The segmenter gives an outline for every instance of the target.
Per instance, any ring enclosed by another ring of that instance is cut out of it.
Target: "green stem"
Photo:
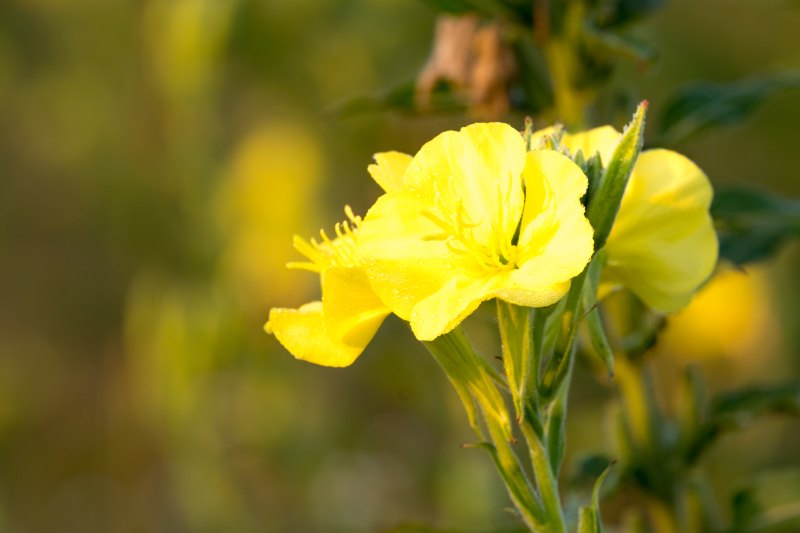
[[[548,527],[546,514],[535,494],[529,481],[510,443],[513,439],[508,410],[485,361],[474,350],[461,329],[457,329],[434,340],[424,343],[456,389],[461,398],[471,422],[477,418],[474,408],[475,404],[479,405],[492,442],[478,445],[489,450],[506,485],[509,495],[527,526],[534,531],[545,531]],[[480,439],[485,438],[476,421],[473,426]]]
[[[559,533],[566,532],[563,510],[558,489],[557,475],[552,466],[552,460],[543,441],[542,429],[535,414],[528,410],[521,423],[522,432],[527,442],[537,487],[539,491],[547,518],[547,527],[546,531]]]

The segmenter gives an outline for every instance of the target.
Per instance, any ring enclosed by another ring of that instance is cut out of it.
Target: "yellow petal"
[[[411,156],[400,152],[392,151],[374,154],[375,164],[368,165],[368,172],[377,184],[386,192],[398,191],[402,188],[404,174],[412,158]]]
[[[296,358],[320,365],[334,367],[343,367],[351,365],[367,345],[351,345],[335,341],[325,333],[322,311],[322,302],[317,301],[306,304],[297,309],[273,308],[270,312],[269,320],[265,326],[267,332],[275,335],[279,342]]]
[[[515,305],[531,307],[544,307],[558,302],[566,293],[570,286],[569,278],[556,282],[552,282],[552,273],[546,267],[546,257],[539,260],[532,260],[521,268],[509,271],[500,288],[495,293],[496,297]]]
[[[450,331],[469,315],[484,301],[493,298],[495,292],[505,276],[501,274],[497,274],[476,279],[461,276],[454,277],[437,291],[421,301],[415,306],[411,315],[410,322],[415,337],[422,341],[430,341],[441,335]]]
[[[374,291],[389,309],[403,319],[409,320],[413,306],[419,301],[437,290],[452,276],[452,253],[443,242],[425,239],[441,231],[438,227],[420,213],[426,208],[412,192],[402,191],[383,195],[367,213],[358,235],[359,256]]]
[[[325,330],[330,337],[351,346],[366,346],[374,336],[382,322],[390,312],[377,296],[371,288],[365,272],[361,268],[343,267],[332,267],[325,271],[322,278],[323,313]]]
[[[511,238],[516,230],[517,222],[522,210],[523,198],[520,176],[526,160],[525,144],[520,133],[510,126],[502,123],[476,123],[462,129],[458,132],[450,131],[440,134],[421,148],[407,168],[404,180],[404,188],[412,190],[430,208],[448,215],[463,210],[467,223],[471,224],[475,242],[487,243],[495,232],[501,232]]]
[[[611,126],[604,126],[573,134],[565,134],[562,138],[561,144],[570,150],[572,156],[576,155],[578,151],[582,151],[585,159],[589,159],[596,153],[600,154],[602,164],[607,165],[610,161],[614,151],[622,135]]]
[[[523,275],[532,281],[536,279],[543,290],[563,283],[580,273],[591,258],[593,251],[593,229],[584,214],[584,208],[580,201],[587,188],[587,178],[576,164],[566,157],[554,151],[542,150],[529,153],[524,173],[526,192],[526,203],[522,221],[519,241],[520,257],[520,269],[528,271]]]
[[[692,161],[677,153],[662,149],[643,152],[636,163],[620,207],[616,221],[606,245],[608,260],[604,275],[605,284],[624,284],[650,307],[663,312],[672,312],[686,305],[694,292],[712,273],[717,259],[718,241],[709,212],[713,191],[704,173]]]

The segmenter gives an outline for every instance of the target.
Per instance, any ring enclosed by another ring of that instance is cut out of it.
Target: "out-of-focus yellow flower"
[[[771,310],[766,271],[758,268],[748,268],[747,272],[735,270],[723,270],[700,290],[689,306],[669,319],[668,325],[659,340],[659,349],[689,359],[731,356],[750,357],[756,349],[762,354],[770,351],[770,345],[779,336],[775,334],[776,325]]]
[[[664,149],[642,151],[635,165],[621,203],[617,217],[606,244],[607,262],[604,270],[601,291],[607,291],[621,285],[627,287],[649,306],[658,311],[668,313],[676,311],[687,305],[698,288],[711,275],[717,260],[718,242],[709,211],[713,193],[710,183],[700,168],[683,155]],[[603,164],[607,165],[621,134],[606,126],[573,135],[564,134],[560,142],[574,154],[580,149],[587,158],[599,152]]]
[[[588,181],[578,166],[558,152],[542,150],[528,153],[521,135],[507,124],[483,123],[441,134],[425,145],[408,164],[398,189],[388,190],[369,211],[359,232],[359,253],[375,292],[394,313],[410,322],[416,338],[429,341],[451,330],[484,301],[496,297],[520,306],[545,306],[558,301],[568,289],[571,278],[581,272],[593,253],[592,230],[580,201]]]
[[[283,301],[297,302],[314,290],[311,283],[297,283],[284,267],[293,255],[291,243],[284,235],[293,233],[300,224],[310,231],[316,226],[315,191],[319,187],[323,164],[320,144],[312,130],[299,123],[286,121],[260,125],[244,137],[236,147],[220,182],[214,198],[216,221],[224,242],[224,253],[220,266],[221,274],[225,282],[239,294],[242,304],[262,314],[264,307]]]
[[[355,216],[348,206],[345,210],[349,220],[336,225],[336,237],[332,240],[321,230],[321,242],[313,240],[308,241],[296,236],[294,242],[295,248],[307,258],[309,262],[289,264],[290,267],[306,269],[319,273],[322,287],[322,300],[306,304],[297,309],[277,308],[272,309],[264,330],[275,335],[284,347],[297,358],[321,365],[337,367],[349,366],[360,355],[390,311],[374,293],[357,257],[356,241],[361,219]]]

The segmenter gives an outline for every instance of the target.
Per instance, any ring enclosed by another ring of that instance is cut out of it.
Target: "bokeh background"
[[[416,78],[431,47],[435,14],[424,2],[411,0],[4,0],[0,5],[0,532],[51,532],[382,531],[411,523],[462,531],[493,531],[514,526],[503,490],[486,455],[458,447],[472,439],[457,400],[436,365],[399,321],[390,319],[354,367],[335,371],[296,361],[261,329],[271,306],[296,306],[317,296],[317,277],[283,267],[297,256],[290,247],[293,233],[309,236],[341,219],[345,203],[362,214],[380,192],[365,172],[374,152],[394,149],[412,153],[437,132],[475,120],[462,113],[416,116],[392,112],[372,112],[343,117],[329,111],[342,101]],[[683,315],[671,320],[659,349],[658,375],[665,389],[685,364],[700,364],[714,391],[800,375],[800,250],[795,242],[763,265],[724,272]],[[786,0],[673,0],[628,31],[657,48],[660,58],[649,67],[623,62],[611,82],[649,99],[655,112],[678,87],[695,79],[723,82],[800,66],[800,4]],[[715,184],[755,183],[784,195],[800,197],[797,157],[800,93],[789,89],[770,98],[746,121],[694,137],[677,147],[702,166]],[[748,475],[798,464],[800,432],[795,421],[770,418],[718,443],[706,462],[723,500]],[[614,390],[581,370],[572,407],[570,454],[608,449],[599,419]],[[492,318],[479,313],[470,325],[474,336],[492,346]],[[800,474],[780,486],[799,487]]]

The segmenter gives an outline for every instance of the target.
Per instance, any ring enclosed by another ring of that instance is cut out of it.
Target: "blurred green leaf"
[[[598,53],[608,56],[614,56],[623,58],[638,64],[648,64],[653,62],[657,57],[656,50],[650,45],[644,42],[634,39],[630,37],[590,27],[585,27],[584,34],[585,43],[593,53]]]
[[[528,31],[512,31],[510,35],[510,43],[519,67],[519,86],[517,91],[512,89],[510,97],[514,107],[523,111],[535,114],[553,105],[553,93],[547,63],[540,48],[534,42],[532,33]]]
[[[761,260],[773,254],[789,239],[800,237],[800,200],[784,198],[761,190],[741,188],[720,190],[716,192],[711,211],[719,233],[720,245],[720,257],[741,264]]]
[[[619,26],[633,21],[647,14],[651,11],[663,5],[663,0],[614,0],[610,1],[602,2],[597,17],[598,23],[603,27]]]
[[[659,125],[659,137],[655,145],[674,145],[707,128],[735,123],[742,120],[755,110],[762,101],[781,90],[800,87],[800,72],[790,71],[762,77],[725,84],[717,84],[701,82],[688,85],[679,90],[665,106]]]
[[[570,484],[594,484],[597,479],[606,469],[612,461],[608,456],[601,454],[580,455],[575,461],[575,465],[570,477]]]
[[[603,482],[607,477],[614,463],[612,461],[605,469],[595,482],[592,493],[591,505],[580,508],[578,529],[579,533],[602,533],[603,529],[599,506],[600,492]]]
[[[769,386],[754,386],[719,395],[712,401],[708,419],[700,430],[693,444],[689,449],[687,459],[690,464],[695,460],[722,434],[745,427],[754,420],[765,415],[774,414],[786,414],[796,416],[800,415],[800,382]]]
[[[765,473],[760,475],[745,487],[735,492],[731,500],[733,521],[735,525],[734,531],[761,532],[775,532],[796,531],[800,530],[800,469],[795,468]]]
[[[460,94],[445,83],[438,84],[430,95],[430,102],[424,107],[418,106],[415,99],[415,83],[407,82],[378,94],[355,97],[333,106],[327,113],[342,118],[360,114],[390,111],[395,111],[408,114],[441,113],[463,111],[466,107],[464,100]]]

